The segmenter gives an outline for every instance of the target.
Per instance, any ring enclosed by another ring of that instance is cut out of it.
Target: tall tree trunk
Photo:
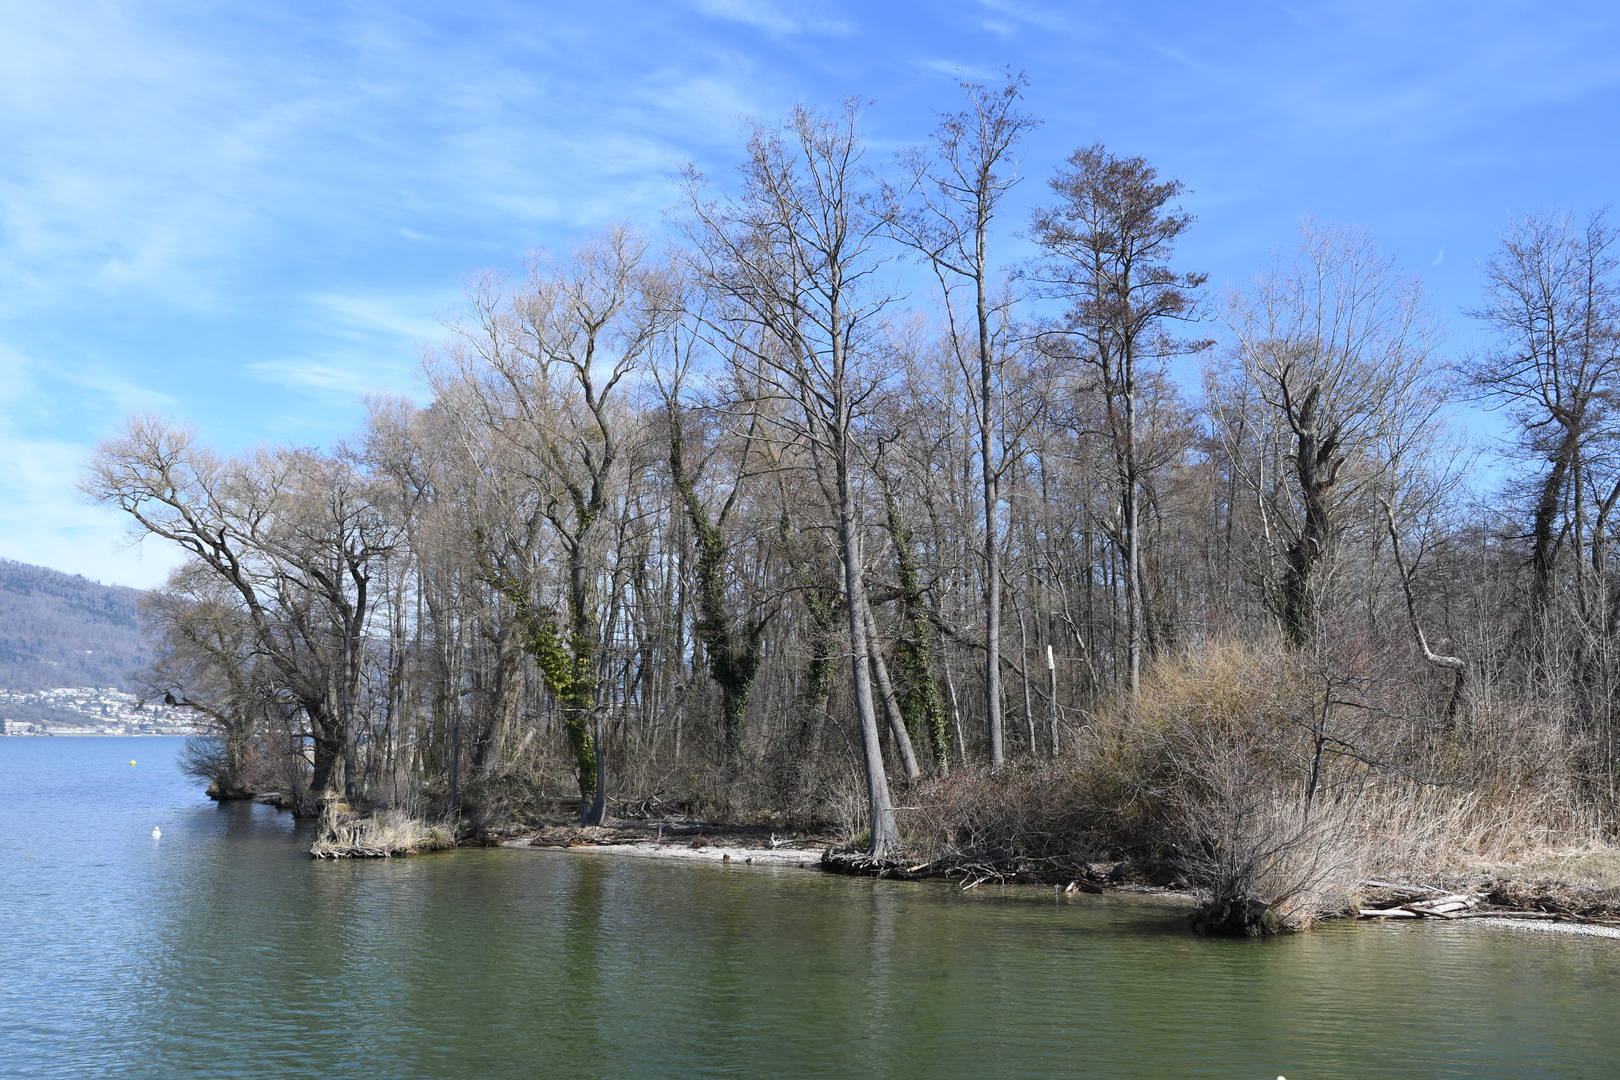
[[[488,721],[480,735],[475,753],[476,766],[480,775],[487,777],[498,771],[511,731],[517,720],[525,687],[521,649],[515,625],[510,622],[497,633],[494,681]]]
[[[344,767],[344,791],[345,799],[352,807],[358,799],[360,771],[358,760],[357,735],[354,702],[354,684],[357,668],[354,642],[345,618],[343,664],[342,673],[343,683],[340,690],[340,712],[342,727]]]
[[[1124,522],[1126,546],[1127,592],[1127,652],[1129,689],[1133,697],[1139,692],[1143,634],[1143,598],[1139,527],[1138,481],[1135,448],[1135,400],[1133,358],[1127,357],[1125,382],[1124,481]]]
[[[982,463],[985,534],[984,560],[986,579],[985,595],[986,617],[986,707],[991,769],[1000,768],[1004,762],[1000,664],[1001,602],[1000,544],[998,514],[999,500],[999,479],[994,443],[993,386],[986,285],[982,270],[976,279],[976,292],[980,370],[979,403],[980,450]],[[983,237],[981,232],[979,242],[982,268]]]
[[[305,704],[305,712],[310,724],[312,747],[313,767],[310,782],[311,795],[319,799],[328,799],[337,796],[341,779],[341,764],[344,746],[341,733],[333,730],[335,726],[324,707]]]
[[[1574,427],[1567,427],[1554,453],[1549,473],[1543,482],[1536,503],[1532,528],[1532,611],[1538,617],[1544,614],[1550,597],[1556,553],[1556,525],[1571,464],[1578,445],[1578,432]]]
[[[697,576],[700,617],[694,629],[706,646],[709,672],[721,690],[722,738],[724,760],[735,769],[742,757],[744,731],[749,695],[760,664],[760,637],[765,625],[757,621],[740,635],[734,632],[725,606],[726,580],[726,555],[723,530],[726,513],[714,521],[699,498],[693,478],[687,473],[684,461],[684,434],[679,401],[672,398],[669,404],[670,442],[669,462],[672,478],[683,502],[698,545]]]
[[[843,560],[852,678],[868,791],[870,838],[869,852],[873,858],[882,858],[899,843],[899,837],[882,752],[867,661],[867,638],[863,613],[861,569],[861,550],[852,482],[847,461],[848,447],[839,446],[837,463],[838,530]]]
[[[1330,533],[1328,496],[1338,480],[1339,469],[1345,461],[1338,427],[1331,425],[1324,428],[1319,412],[1321,389],[1319,384],[1309,389],[1288,417],[1296,437],[1295,462],[1297,479],[1305,513],[1302,528],[1287,552],[1282,587],[1282,612],[1285,632],[1295,646],[1305,646],[1314,628],[1313,575],[1325,555]]]
[[[876,622],[863,589],[862,604],[867,634],[867,651],[892,734],[907,780],[914,782],[921,776],[912,741],[905,724],[899,701],[894,689],[882,652],[882,645]]]
[[[925,732],[932,743],[937,771],[943,774],[949,772],[949,746],[944,706],[933,670],[933,653],[925,599],[919,582],[916,561],[893,489],[887,478],[880,476],[884,492],[890,533],[895,545],[903,630],[897,643],[904,687],[900,706],[907,730],[917,739]]]

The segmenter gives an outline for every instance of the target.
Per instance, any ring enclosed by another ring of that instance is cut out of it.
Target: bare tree
[[[1027,272],[1046,294],[1067,302],[1070,308],[1061,320],[1045,327],[1040,335],[1045,350],[1089,366],[1095,373],[1115,458],[1126,587],[1128,680],[1133,694],[1139,686],[1144,639],[1142,521],[1142,472],[1138,443],[1138,402],[1141,367],[1203,346],[1172,337],[1169,325],[1195,317],[1194,294],[1207,275],[1175,272],[1170,265],[1175,242],[1192,223],[1192,216],[1172,204],[1186,189],[1178,180],[1159,181],[1157,171],[1142,158],[1116,158],[1099,143],[1076,151],[1049,183],[1058,201],[1032,214],[1030,235],[1044,252]]]
[[[190,709],[206,719],[205,726],[217,741],[218,754],[208,754],[210,795],[221,800],[248,798],[253,794],[247,774],[249,749],[256,733],[256,718],[260,697],[274,692],[258,678],[255,666],[256,643],[252,624],[244,615],[237,597],[210,567],[192,560],[173,571],[164,587],[145,594],[140,610],[147,636],[156,641],[153,664],[137,675],[145,696]]]
[[[344,771],[354,760],[355,693],[361,665],[360,646],[369,612],[367,588],[371,564],[388,546],[361,494],[351,486],[340,463],[303,451],[260,451],[249,459],[227,462],[196,444],[194,433],[151,417],[136,416],[121,434],[100,444],[81,484],[96,500],[125,510],[145,533],[173,542],[212,570],[236,593],[253,625],[259,651],[275,669],[277,688],[295,701],[307,719],[314,752],[313,791],[326,798],[355,783]]]
[[[721,690],[723,756],[733,765],[740,761],[749,695],[761,661],[763,635],[774,612],[774,604],[759,604],[739,625],[728,609],[729,580],[726,530],[743,490],[754,440],[762,435],[759,413],[743,394],[738,398],[747,415],[747,430],[739,440],[735,474],[713,515],[698,489],[713,456],[704,456],[694,465],[688,466],[687,408],[681,397],[699,341],[697,326],[676,322],[665,336],[668,370],[653,372],[667,413],[670,474],[697,545],[696,575],[699,617],[693,628],[705,647],[709,673]],[[701,299],[690,301],[701,324]]]
[[[1620,264],[1614,253],[1617,232],[1598,211],[1580,227],[1567,213],[1515,220],[1498,253],[1484,264],[1487,304],[1469,313],[1495,331],[1496,343],[1472,363],[1470,373],[1477,388],[1505,407],[1522,432],[1526,451],[1548,464],[1535,496],[1531,527],[1532,607],[1541,614],[1548,603],[1559,536],[1556,529],[1566,499],[1576,512],[1571,546],[1583,548],[1592,525],[1588,515],[1606,519],[1620,492],[1620,482],[1588,494],[1583,465],[1596,444],[1613,434],[1617,371],[1620,367]]]
[[[577,248],[566,262],[535,258],[523,287],[510,291],[499,281],[486,280],[473,295],[475,324],[458,328],[462,347],[451,353],[452,368],[433,376],[460,408],[469,450],[485,458],[478,471],[491,479],[479,493],[490,509],[477,530],[482,572],[488,584],[510,603],[525,646],[561,705],[563,723],[575,756],[584,824],[600,824],[606,810],[601,730],[605,685],[598,663],[604,625],[595,583],[603,564],[607,514],[620,498],[624,445],[636,427],[623,399],[623,381],[642,362],[669,317],[665,287],[653,281],[644,262],[646,243],[629,229],[615,228]],[[560,606],[544,595],[544,544],[555,543],[562,552]],[[446,382],[453,369],[456,387]]]
[[[965,377],[976,382],[975,415],[978,429],[983,491],[986,673],[985,691],[991,768],[1004,764],[1000,641],[1002,600],[1000,486],[1004,466],[997,447],[996,384],[999,347],[1006,343],[995,341],[994,272],[988,252],[991,227],[1005,194],[1019,181],[1013,147],[1040,122],[1016,110],[1028,81],[1021,73],[994,90],[978,83],[961,83],[970,108],[943,116],[926,150],[915,150],[901,158],[912,180],[904,198],[913,203],[907,211],[892,214],[894,232],[903,242],[922,253],[939,280],[950,345]],[[966,348],[954,298],[959,284],[972,288],[974,345]]]
[[[1545,471],[1527,479],[1531,582],[1522,631],[1533,647],[1524,651],[1531,677],[1572,695],[1571,733],[1583,747],[1593,785],[1613,801],[1620,772],[1620,732],[1615,703],[1620,694],[1620,588],[1608,564],[1615,531],[1614,510],[1620,499],[1620,426],[1615,423],[1620,394],[1620,235],[1600,210],[1579,224],[1569,213],[1533,216],[1514,221],[1497,254],[1484,264],[1487,303],[1471,313],[1494,331],[1494,342],[1469,367],[1474,384],[1487,398],[1505,407],[1519,430],[1519,453]]]
[[[1279,262],[1247,292],[1230,296],[1225,320],[1233,338],[1228,361],[1269,417],[1241,420],[1234,411],[1218,405],[1220,431],[1235,448],[1236,426],[1247,422],[1247,431],[1273,431],[1283,442],[1245,454],[1248,482],[1261,504],[1263,526],[1283,565],[1274,583],[1276,611],[1286,637],[1302,647],[1312,638],[1320,569],[1343,522],[1338,508],[1348,500],[1380,490],[1393,494],[1402,486],[1402,466],[1434,428],[1436,411],[1429,359],[1433,334],[1416,281],[1398,275],[1364,232],[1307,226],[1293,261]],[[1292,485],[1278,487],[1280,466],[1292,470]],[[1365,517],[1376,522],[1370,502]]]
[[[705,199],[701,175],[689,169],[687,232],[694,244],[691,266],[698,282],[715,294],[737,361],[747,365],[749,382],[766,387],[790,408],[781,415],[808,449],[815,477],[834,517],[842,562],[854,693],[868,792],[871,855],[881,857],[899,842],[882,753],[867,659],[859,469],[862,459],[859,422],[882,380],[870,370],[879,317],[890,300],[875,281],[886,220],[867,209],[857,102],[850,101],[836,118],[797,107],[782,132],[757,126],[749,134],[741,193],[717,203]]]
[[[1536,837],[1613,837],[1620,763],[1620,583],[1610,551],[1620,536],[1620,429],[1614,411],[1620,337],[1620,271],[1603,217],[1519,222],[1485,273],[1491,347],[1470,364],[1473,388],[1512,413],[1522,474],[1502,498],[1470,489],[1467,462],[1443,436],[1448,399],[1419,289],[1354,230],[1315,229],[1225,307],[1224,347],[1209,357],[1202,400],[1185,397],[1171,359],[1203,344],[1184,339],[1203,277],[1175,270],[1174,247],[1190,223],[1179,184],[1096,146],[1072,155],[1029,231],[1042,250],[1021,274],[1054,318],[1022,321],[989,256],[1028,121],[1015,77],[999,88],[973,86],[890,190],[863,168],[857,106],[749,130],[740,181],[725,198],[688,172],[683,247],[667,262],[621,226],[517,274],[475,278],[466,314],[428,365],[431,402],[377,399],[355,444],[217,454],[175,425],[139,416],[99,448],[83,487],[188,557],[142,613],[156,656],[143,687],[208,719],[196,762],[226,795],[285,790],[347,835],[366,831],[340,814],[393,811],[485,830],[549,817],[559,792],[599,823],[613,795],[636,808],[870,831],[873,855],[902,856],[889,778],[904,770],[909,846],[994,873],[1106,848],[1159,859],[1168,849],[1209,899],[1204,920],[1240,932],[1306,918],[1359,843],[1458,837],[1480,854]],[[943,303],[901,306],[886,260],[910,253],[936,275]],[[1028,747],[1026,768],[945,776],[953,727],[957,760],[1002,764]]]

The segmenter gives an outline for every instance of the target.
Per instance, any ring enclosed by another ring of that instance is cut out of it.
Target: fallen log
[[[1469,905],[1465,900],[1453,900],[1455,901],[1405,905],[1426,915],[1439,915],[1467,909]]]
[[[1365,880],[1361,884],[1366,887],[1392,890],[1398,892],[1403,892],[1421,896],[1426,895],[1444,894],[1445,890],[1428,886],[1399,884],[1373,880]]]
[[[1420,895],[1427,895],[1444,891],[1423,886],[1414,886],[1371,880],[1366,880],[1361,883],[1367,887],[1414,893]]]

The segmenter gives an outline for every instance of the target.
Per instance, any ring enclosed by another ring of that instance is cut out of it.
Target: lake
[[[314,862],[305,828],[266,806],[212,804],[173,764],[180,738],[0,738],[0,1076],[9,1077],[1156,1077],[1613,1077],[1620,1074],[1620,941],[1456,924],[1333,925],[1301,936],[1255,941],[1209,940],[1189,933],[1181,907],[1117,896],[1056,899],[1043,891],[851,879],[791,868],[763,869],[533,850],[471,850],[386,861]]]

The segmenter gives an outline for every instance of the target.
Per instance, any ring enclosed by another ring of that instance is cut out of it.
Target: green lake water
[[[1182,908],[1119,897],[1054,898],[1041,892],[846,879],[798,869],[762,869],[525,850],[476,850],[390,861],[315,862],[292,819],[263,806],[214,806],[172,764],[181,740],[0,738],[0,1077],[1156,1077],[1620,1077],[1620,941],[1458,925],[1337,925],[1295,937],[1255,941],[1208,940],[1188,932]]]

